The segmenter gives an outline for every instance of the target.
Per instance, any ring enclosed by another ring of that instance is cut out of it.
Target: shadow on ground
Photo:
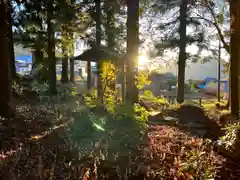
[[[31,137],[36,135],[41,134],[49,129],[52,125],[51,119],[52,120],[54,115],[51,113],[46,112],[44,108],[43,112],[40,107],[32,107],[31,105],[27,104],[20,104],[22,105],[17,105],[16,110],[16,117],[12,118],[2,118],[0,119],[1,129],[0,131],[1,135],[0,146],[0,150],[1,152],[5,152],[10,150],[14,150],[19,147],[20,144],[23,144],[28,141]]]
[[[17,180],[34,179],[69,179],[73,180],[82,179],[96,179],[118,180],[124,177],[129,180],[134,179],[140,180],[145,179],[154,180],[167,179],[174,179],[177,175],[178,159],[187,164],[192,164],[186,160],[186,153],[197,151],[201,146],[201,139],[188,134],[196,134],[196,130],[213,127],[209,124],[209,120],[202,110],[198,108],[190,106],[184,106],[176,110],[167,111],[166,113],[152,117],[149,120],[152,124],[142,132],[141,141],[137,142],[139,139],[139,129],[134,129],[135,125],[128,119],[124,119],[120,122],[112,121],[106,125],[107,133],[96,132],[89,120],[89,115],[85,120],[81,113],[74,118],[79,124],[72,124],[81,135],[77,134],[80,138],[88,136],[90,139],[94,137],[94,147],[90,150],[94,152],[90,155],[79,155],[79,148],[66,139],[68,130],[63,126],[42,137],[35,136],[52,127],[52,124],[44,123],[47,119],[55,118],[50,114],[46,114],[46,110],[40,112],[34,108],[26,106],[18,111],[26,114],[25,118],[16,119],[8,123],[9,126],[18,119],[16,126],[3,131],[2,133],[9,133],[9,139],[12,139],[13,145],[8,147],[8,149],[17,146],[17,142],[22,142],[22,138],[25,139],[25,143],[18,152],[12,154],[10,158],[1,156],[0,161],[5,163],[0,163],[0,177],[6,180],[19,179]],[[211,151],[211,149],[203,150],[206,153],[201,157],[203,162],[210,162],[210,166],[215,165],[223,166],[219,174],[223,180],[229,173],[228,177],[237,177],[237,165],[229,161],[224,161],[224,158]],[[111,158],[102,158],[101,154],[105,152],[111,152],[110,149],[114,149],[115,155],[109,154],[104,157],[111,156]],[[195,129],[191,132],[189,127],[193,121]],[[133,138],[133,131],[136,131],[137,136]],[[184,175],[176,179],[186,179]],[[10,134],[14,127],[16,133]],[[107,115],[100,110],[101,116]],[[29,137],[34,136],[36,137],[29,141]],[[80,140],[80,147],[83,148],[83,144]],[[30,132],[26,132],[26,128],[30,129]],[[180,129],[183,129],[191,133],[187,133]],[[7,147],[7,144],[3,144],[2,147]],[[95,108],[94,113],[99,112]],[[89,124],[89,129],[85,128]],[[121,152],[123,148],[125,153]],[[92,114],[90,117],[95,118]],[[69,132],[73,132],[72,128]],[[203,135],[198,136],[203,138]],[[17,137],[19,140],[15,141]]]
[[[216,119],[210,118],[207,116],[203,109],[197,106],[189,105],[183,105],[177,109],[173,109],[167,110],[154,116],[150,116],[149,119],[149,123],[162,124],[173,126],[175,126],[193,135],[204,138],[209,138],[215,140],[216,140],[221,136],[224,134],[217,122]]]
[[[165,111],[164,113],[160,113],[154,116],[149,117],[149,124],[158,126],[159,125],[166,125],[170,127],[174,127],[190,134],[196,137],[203,138],[208,138],[214,141],[218,140],[222,136],[224,135],[224,131],[223,131],[215,118],[211,118],[205,113],[203,109],[197,106],[191,105],[184,105],[179,108]],[[216,179],[223,180],[231,179],[236,180],[240,179],[240,162],[235,159],[230,158],[221,152],[220,153],[216,148],[215,151],[225,157],[221,165]]]

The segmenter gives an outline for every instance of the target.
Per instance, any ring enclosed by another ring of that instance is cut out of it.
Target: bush
[[[67,131],[67,138],[66,140],[70,143],[75,145],[82,157],[83,156],[89,155],[97,149],[99,145],[102,147],[101,152],[104,159],[108,158],[110,159],[114,158],[114,155],[119,154],[119,156],[123,155],[127,155],[131,148],[137,148],[137,145],[143,138],[144,133],[146,129],[146,122],[148,115],[147,111],[143,108],[136,104],[132,112],[128,105],[116,106],[116,113],[112,114],[107,114],[103,116],[93,113],[88,109],[78,111],[74,113],[74,121],[70,125]]]
[[[238,137],[239,139],[238,135],[240,130],[240,123],[229,124],[226,128],[224,128],[226,131],[226,135],[222,136],[219,141],[219,144],[223,145],[228,151],[235,151],[237,150],[236,143],[239,141]]]
[[[169,105],[168,101],[165,98],[161,97],[155,97],[150,90],[146,90],[146,92],[145,90],[141,96],[140,94],[140,100],[146,101],[147,102],[151,102],[151,103],[154,107],[155,108],[161,108]]]

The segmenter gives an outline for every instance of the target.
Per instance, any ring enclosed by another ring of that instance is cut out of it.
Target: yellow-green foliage
[[[160,105],[167,105],[168,103],[168,102],[165,98],[161,97],[155,97],[150,90],[145,90],[141,96],[140,94],[140,99],[150,101],[156,103]]]
[[[145,108],[139,105],[140,104],[135,104],[133,108],[132,105],[126,104],[122,105],[116,96],[116,91],[111,87],[115,85],[116,77],[116,69],[114,64],[110,61],[103,61],[102,64],[102,71],[101,76],[103,87],[103,95],[104,93],[103,100],[104,106],[109,113],[118,119],[125,118],[133,118],[139,121],[145,122],[146,121],[148,117],[148,113]],[[94,90],[84,96],[85,102],[87,106],[92,107],[97,105],[97,92],[98,91]],[[150,82],[147,78],[147,74],[143,72],[139,74],[138,78],[139,88],[142,88],[146,83],[149,84]]]
[[[235,150],[235,144],[237,140],[239,141],[239,138],[238,140],[237,138],[237,134],[239,130],[240,132],[240,123],[236,123],[228,125],[225,129],[226,131],[226,135],[220,138],[220,139],[219,143],[224,145],[227,150],[232,151],[230,150]]]
[[[139,72],[137,76],[135,78],[136,82],[135,83],[138,89],[143,89],[145,85],[149,85],[151,82],[148,78],[148,74],[146,72],[140,71],[142,72]]]
[[[102,64],[102,69],[101,78],[103,86],[103,92],[104,96],[103,97],[103,101],[107,110],[112,113],[114,113],[116,105],[116,99],[117,101],[116,94],[117,93],[116,91],[113,87],[115,86],[116,78],[116,69],[114,64],[110,61],[103,61]]]
[[[84,95],[84,101],[87,106],[91,108],[92,107],[93,107],[97,105],[97,91],[98,90],[94,89],[88,93]]]
[[[112,62],[108,61],[103,61],[102,64],[102,71],[101,76],[103,86],[104,84],[104,88],[110,87],[109,86],[113,83],[115,83],[116,79],[116,70],[115,66]]]

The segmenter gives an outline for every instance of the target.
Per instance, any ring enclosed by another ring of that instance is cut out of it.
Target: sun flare
[[[148,60],[146,59],[148,58],[142,55],[141,54],[138,58],[138,66],[142,66],[146,65]]]

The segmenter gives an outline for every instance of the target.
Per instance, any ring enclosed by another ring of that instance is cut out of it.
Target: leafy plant
[[[19,94],[22,94],[23,90],[23,86],[22,88],[18,83],[14,82],[13,81],[12,87],[15,92]]]
[[[207,139],[208,140],[200,141],[200,142],[193,140],[189,140],[192,145],[197,144],[196,148],[195,148],[190,151],[185,152],[184,159],[180,160],[179,158],[175,158],[174,165],[177,170],[177,175],[175,175],[179,178],[190,179],[214,179],[216,176],[216,170],[217,168],[213,156],[214,156],[213,151],[211,145],[210,146],[211,141]]]
[[[138,73],[138,74],[135,78],[136,81],[135,82],[138,89],[143,89],[145,85],[149,85],[151,82],[148,77],[148,74],[146,72],[142,71]]]
[[[165,108],[167,105],[167,108],[169,104],[167,100],[163,97],[155,97],[150,90],[145,90],[141,96],[140,94],[140,99],[146,102],[148,102],[152,104],[151,106],[154,108],[155,108],[159,109],[157,110]]]
[[[84,100],[85,104],[89,107],[95,107],[97,104],[97,91],[98,90],[94,89],[93,90],[84,95]]]
[[[226,149],[230,151],[236,150],[235,149],[235,144],[238,139],[237,140],[238,133],[240,130],[240,123],[236,123],[228,125],[227,126],[227,127],[223,129],[226,130],[226,135],[225,135],[220,138],[219,144],[223,144]]]

